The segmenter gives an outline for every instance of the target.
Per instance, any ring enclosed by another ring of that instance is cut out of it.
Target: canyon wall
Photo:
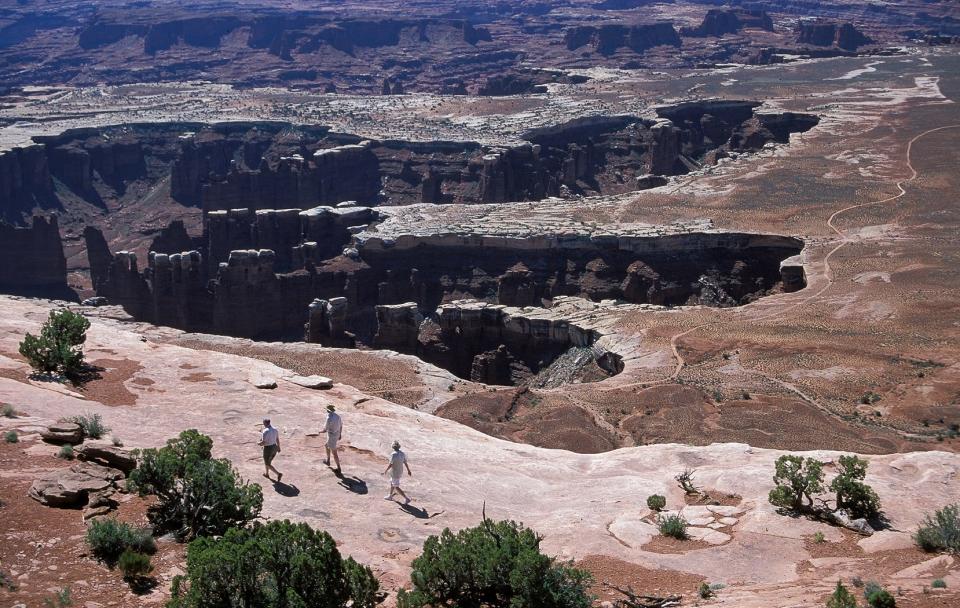
[[[17,227],[0,220],[0,291],[20,295],[75,300],[77,295],[67,286],[66,264],[56,215],[50,217],[34,216],[30,227]]]
[[[791,133],[806,131],[818,123],[816,116],[796,113],[759,113],[757,101],[704,101],[657,108],[656,120],[630,116],[591,116],[524,133],[525,143],[507,146],[487,146],[475,142],[364,140],[351,135],[332,133],[327,127],[268,122],[205,124],[191,123],[136,124],[70,130],[56,136],[36,137],[37,145],[0,153],[0,216],[21,224],[36,208],[61,208],[60,197],[75,197],[104,210],[154,202],[200,208],[205,214],[236,209],[262,210],[303,209],[351,202],[363,205],[391,205],[531,201],[553,196],[619,194],[647,187],[649,175],[677,175],[716,161],[729,151],[753,151],[770,142],[787,142]],[[166,235],[158,244],[167,254],[192,248],[183,233]]]

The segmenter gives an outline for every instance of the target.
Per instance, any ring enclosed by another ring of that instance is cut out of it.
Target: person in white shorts
[[[269,471],[276,473],[278,483],[282,478],[282,474],[272,466],[272,462],[275,457],[280,451],[280,441],[279,432],[276,428],[272,427],[270,419],[264,418],[262,422],[264,427],[261,433],[261,439],[259,444],[263,449],[263,459],[265,466],[265,471],[264,476],[270,479]]]
[[[327,433],[327,441],[325,445],[326,451],[326,459],[323,463],[330,466],[331,454],[336,465],[335,473],[341,473],[341,467],[337,450],[338,441],[342,438],[342,419],[335,411],[335,406],[331,404],[327,406],[328,414],[323,432]]]
[[[405,453],[400,450],[400,445],[399,441],[395,441],[392,446],[393,450],[389,463],[383,474],[390,472],[391,477],[390,488],[390,493],[384,497],[387,500],[393,500],[395,494],[398,494],[404,498],[405,504],[409,504],[410,499],[403,491],[400,486],[404,467],[406,468],[408,475],[412,475]]]

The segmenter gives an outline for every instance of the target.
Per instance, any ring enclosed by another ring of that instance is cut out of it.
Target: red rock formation
[[[670,22],[640,25],[605,24],[594,26],[577,26],[566,30],[564,42],[568,50],[575,50],[587,45],[601,55],[611,55],[621,48],[627,48],[636,53],[641,53],[656,46],[667,45],[679,47],[682,43],[678,34]]]
[[[873,43],[871,39],[863,34],[852,23],[840,23],[799,21],[797,28],[797,43],[818,46],[832,46],[849,51],[855,51],[861,46]]]
[[[0,220],[0,291],[13,294],[75,300],[77,295],[67,286],[66,275],[66,260],[64,254],[56,214],[49,217],[33,216],[31,227],[17,227]]]

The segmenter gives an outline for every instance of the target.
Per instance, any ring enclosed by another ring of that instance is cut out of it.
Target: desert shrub
[[[150,555],[127,549],[120,556],[117,565],[123,575],[123,578],[128,581],[135,581],[147,576],[153,571]]]
[[[687,538],[686,530],[688,525],[687,521],[680,514],[674,514],[666,516],[657,516],[656,523],[660,534],[682,540]]]
[[[8,571],[4,570],[0,570],[0,587],[8,590],[9,591],[17,591],[17,585]]]
[[[44,605],[48,608],[66,608],[73,605],[72,595],[69,587],[65,587],[56,592],[52,598],[46,598],[44,601]]]
[[[382,601],[378,583],[370,569],[357,563],[351,557],[343,560],[330,534],[313,529],[305,523],[294,524],[288,521],[273,521],[265,525],[257,524],[251,529],[230,528],[222,538],[201,537],[191,542],[188,549],[186,575],[174,578],[169,608],[206,608],[212,606],[247,606],[261,608],[287,607],[340,608],[348,605],[357,608],[372,608]]]
[[[926,515],[923,522],[914,536],[915,541],[924,551],[933,552],[946,551],[960,554],[960,504],[953,504],[936,511],[933,515]]]
[[[84,361],[82,346],[86,338],[86,331],[90,325],[89,321],[81,315],[65,309],[50,312],[48,320],[44,323],[38,336],[27,333],[19,347],[19,351],[28,361],[33,368],[42,373],[61,373],[74,380],[82,372]]]
[[[814,534],[813,538],[813,542],[817,544],[821,544],[825,542],[825,537],[823,533],[819,531]]]
[[[864,590],[868,605],[872,608],[896,608],[896,601],[892,594],[881,588],[877,584]]]
[[[686,494],[690,495],[699,494],[701,490],[693,483],[693,475],[695,471],[690,469],[686,469],[675,477],[675,479]]]
[[[711,598],[714,594],[714,592],[710,585],[706,582],[701,582],[701,583],[698,589],[698,594],[701,599],[707,599]]]
[[[775,462],[774,489],[770,491],[768,499],[770,503],[776,506],[798,512],[811,509],[814,502],[812,496],[822,491],[823,487],[823,463],[814,459],[788,455],[783,455]]]
[[[826,606],[828,608],[857,608],[856,600],[852,593],[838,580],[835,590],[828,600]]]
[[[81,427],[84,437],[95,439],[99,439],[111,429],[104,425],[100,414],[89,414],[75,416],[68,419],[69,422],[73,422]]]
[[[114,518],[101,518],[92,521],[87,530],[86,539],[93,555],[102,561],[110,565],[114,565],[124,552],[130,550],[139,553],[153,553],[156,549],[155,542],[149,530],[135,527]]]
[[[941,589],[946,588],[947,586],[946,582],[941,578],[939,578],[932,581],[931,586],[932,588],[936,588]]]
[[[868,461],[853,455],[848,456],[840,456],[839,461],[840,471],[830,484],[830,490],[836,493],[836,505],[838,509],[844,509],[854,518],[863,518],[874,519],[880,515],[880,505],[878,496],[872,488],[863,482],[865,478],[868,465]]]
[[[588,592],[590,576],[587,572],[573,568],[541,553],[540,548],[541,537],[531,530],[511,521],[493,522],[485,519],[480,526],[464,529],[455,534],[446,528],[439,536],[430,536],[424,544],[423,553],[413,561],[411,574],[412,590],[399,592],[397,600],[399,608],[454,608],[479,608],[483,606],[509,606],[513,608],[590,608],[592,599]]]
[[[664,496],[655,494],[648,497],[646,503],[649,508],[654,511],[661,511],[666,505],[666,500]]]
[[[154,494],[158,497],[158,503],[148,511],[148,517],[157,529],[173,531],[179,538],[188,540],[198,536],[221,535],[231,528],[241,528],[258,516],[262,507],[262,492],[260,487],[243,481],[227,459],[211,459],[212,439],[192,429],[180,433],[178,438],[169,440],[163,448],[138,451],[138,466],[129,476],[128,487],[141,495]]]
[[[74,460],[74,451],[72,445],[62,445],[57,455],[60,458],[68,460]]]
[[[3,404],[0,408],[0,415],[7,418],[16,418],[16,411],[14,407],[10,404]]]
[[[13,430],[9,430],[4,434],[4,438],[5,442],[10,443],[18,443],[19,439],[17,432]]]

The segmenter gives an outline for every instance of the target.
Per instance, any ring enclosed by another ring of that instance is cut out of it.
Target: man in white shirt
[[[383,498],[386,500],[392,500],[396,492],[405,499],[405,504],[410,504],[410,499],[403,491],[400,486],[404,468],[405,466],[408,476],[412,476],[405,453],[400,450],[400,445],[399,441],[395,441],[392,446],[393,450],[389,463],[383,474],[390,472],[391,478],[391,485],[389,494]]]
[[[330,467],[331,453],[336,465],[335,474],[341,474],[341,467],[337,450],[338,441],[342,438],[342,419],[335,411],[335,406],[331,404],[327,406],[328,413],[323,432],[327,433],[326,452],[326,459],[323,463]]]
[[[265,466],[265,471],[264,476],[270,479],[269,471],[273,471],[277,476],[277,483],[282,479],[282,474],[272,466],[272,462],[275,457],[280,451],[280,441],[279,432],[276,428],[272,427],[270,419],[264,417],[263,422],[263,428],[259,444],[263,449],[263,459]]]

